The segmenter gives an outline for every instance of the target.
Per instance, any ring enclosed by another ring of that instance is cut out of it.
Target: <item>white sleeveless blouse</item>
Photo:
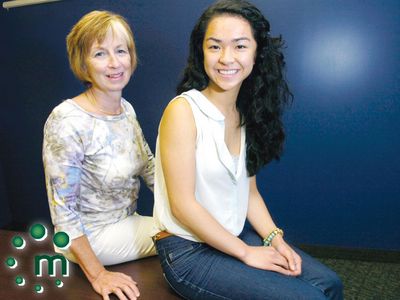
[[[241,233],[246,219],[249,194],[249,179],[246,168],[246,157],[245,128],[241,127],[241,141],[240,152],[236,168],[235,163],[235,157],[231,155],[224,141],[225,125],[223,114],[198,90],[193,89],[178,96],[186,99],[190,105],[194,116],[197,132],[195,157],[196,161],[195,196],[197,201],[229,232],[236,236]],[[160,156],[159,141],[157,137],[156,152],[154,198],[155,196],[154,217],[159,230],[166,230],[171,233],[186,239],[202,242],[171,214]]]

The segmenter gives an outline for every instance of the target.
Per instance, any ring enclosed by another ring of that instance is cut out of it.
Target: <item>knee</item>
[[[343,299],[343,285],[342,281],[338,275],[334,272],[332,271],[326,279],[326,288],[325,293],[328,297],[330,299]]]

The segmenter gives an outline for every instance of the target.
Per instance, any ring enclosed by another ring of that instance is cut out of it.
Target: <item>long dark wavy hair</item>
[[[228,15],[237,16],[247,20],[251,27],[257,46],[256,60],[252,72],[243,82],[237,99],[236,104],[241,120],[241,126],[246,126],[246,165],[249,176],[253,176],[265,165],[274,159],[279,160],[282,153],[285,135],[281,118],[285,106],[291,102],[293,97],[289,89],[283,73],[285,64],[283,55],[281,51],[284,43],[281,37],[274,38],[270,36],[270,25],[261,12],[249,2],[241,0],[220,0],[206,9],[199,19],[191,34],[190,41],[190,50],[187,65],[184,71],[183,78],[177,87],[177,94],[193,89],[202,90],[208,86],[209,80],[204,68],[203,42],[208,25],[215,16]]]

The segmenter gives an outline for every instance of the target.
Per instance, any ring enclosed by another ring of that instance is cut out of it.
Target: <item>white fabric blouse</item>
[[[193,89],[178,96],[186,99],[191,106],[197,130],[195,157],[196,161],[195,198],[226,230],[236,236],[241,233],[246,219],[249,194],[249,179],[246,168],[246,159],[245,128],[241,127],[241,142],[240,151],[236,169],[234,158],[229,151],[224,140],[225,128],[224,116],[200,91]],[[164,230],[186,239],[202,242],[172,215],[169,203],[160,156],[159,139],[157,137],[155,167],[155,178],[154,195],[155,199],[154,212],[155,221],[160,231]]]

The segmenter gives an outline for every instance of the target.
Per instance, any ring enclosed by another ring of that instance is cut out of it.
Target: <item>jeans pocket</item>
[[[167,259],[170,264],[174,264],[179,263],[180,260],[184,260],[186,256],[187,257],[190,256],[190,252],[191,253],[201,245],[198,243],[192,243],[190,244],[182,245],[182,247],[179,247],[174,249],[168,253],[167,258]]]
[[[186,241],[179,245],[175,245],[172,247],[167,247],[170,249],[165,249],[164,255],[165,271],[168,270],[167,273],[171,272],[170,274],[179,282],[180,282],[189,276],[189,277],[198,258],[197,255],[197,251],[201,248],[202,244],[200,243],[190,241]]]

